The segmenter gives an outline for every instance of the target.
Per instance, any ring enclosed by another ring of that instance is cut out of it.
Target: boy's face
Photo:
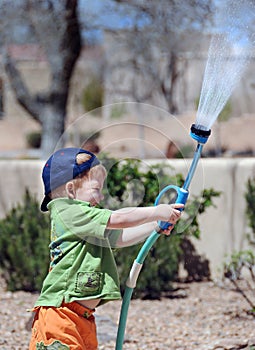
[[[102,193],[103,186],[105,178],[105,175],[101,172],[96,173],[98,174],[93,174],[93,176],[84,179],[80,187],[76,189],[75,199],[76,197],[76,199],[88,202],[93,206],[97,205],[104,197]]]

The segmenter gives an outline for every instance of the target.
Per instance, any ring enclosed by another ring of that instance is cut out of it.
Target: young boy
[[[106,175],[106,171],[94,154],[85,150],[77,148],[65,148],[55,152],[45,164],[42,175],[45,189],[45,197],[41,205],[41,211],[50,211],[51,219],[51,237],[50,250],[51,260],[49,272],[44,281],[41,293],[34,307],[35,314],[30,345],[30,350],[48,349],[91,350],[97,350],[96,324],[93,314],[96,307],[108,301],[121,298],[119,287],[118,275],[111,247],[123,247],[138,243],[148,237],[157,226],[157,220],[168,221],[174,225],[180,217],[180,209],[184,206],[180,204],[169,205],[165,204],[152,207],[127,208],[114,211],[96,208],[97,204],[103,199],[102,190]],[[172,227],[164,232],[168,236]]]

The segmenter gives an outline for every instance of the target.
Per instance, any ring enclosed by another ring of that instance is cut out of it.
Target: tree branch
[[[73,72],[74,66],[80,54],[81,48],[81,42],[80,27],[77,14],[77,0],[54,1],[50,0],[48,2],[48,7],[42,2],[35,0],[28,0],[28,7],[29,17],[36,36],[38,40],[44,49],[48,59],[52,74],[51,90],[53,94],[61,91],[67,93],[68,91],[70,78]]]
[[[11,86],[16,98],[19,103],[32,117],[36,121],[41,123],[40,117],[40,110],[39,105],[36,101],[36,97],[32,97],[27,88],[21,76],[19,71],[16,67],[14,62],[10,56],[9,56],[6,51],[3,55],[3,62],[7,76],[8,76]]]

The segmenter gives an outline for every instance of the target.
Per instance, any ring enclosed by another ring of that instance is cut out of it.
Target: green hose
[[[147,239],[143,245],[130,271],[129,277],[127,281],[122,304],[119,324],[115,350],[122,350],[123,346],[125,332],[127,316],[131,298],[133,293],[134,287],[135,289],[137,279],[141,269],[144,261],[149,251],[153,245],[160,236],[160,235],[157,231],[153,231]]]

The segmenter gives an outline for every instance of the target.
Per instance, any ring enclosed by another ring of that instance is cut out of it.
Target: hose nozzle
[[[201,125],[198,125],[192,124],[190,132],[190,136],[194,139],[199,143],[204,144],[206,143],[211,133],[211,130],[205,130],[205,127]]]

